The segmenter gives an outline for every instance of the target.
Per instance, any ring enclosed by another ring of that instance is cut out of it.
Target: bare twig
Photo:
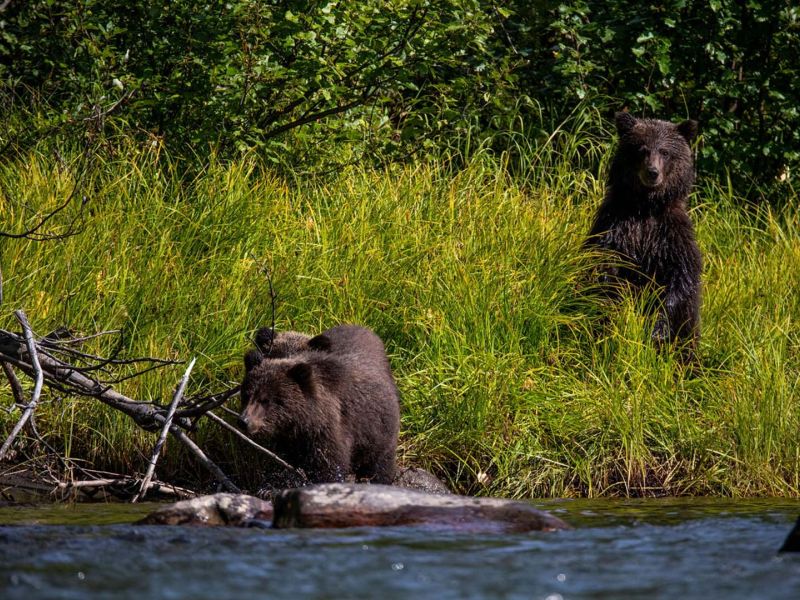
[[[189,418],[200,416],[210,411],[223,405],[232,397],[236,395],[240,392],[241,385],[236,385],[235,387],[216,394],[193,400],[191,405],[186,408],[177,411],[175,416]]]
[[[35,384],[31,399],[21,417],[0,449],[0,461],[4,458],[14,440],[30,417],[35,409],[40,397],[44,379],[43,372],[37,355],[36,346],[31,329],[24,312],[21,310],[16,310],[15,315],[23,328],[28,352],[35,375]]]
[[[118,334],[122,332],[121,328],[113,330],[103,331],[94,334],[78,337],[57,338],[57,339],[53,338],[51,334],[43,338],[42,342],[54,346],[77,345],[89,340],[104,336]]]
[[[234,484],[230,480],[220,468],[206,456],[204,452],[182,431],[173,424],[169,431],[205,466],[225,488],[234,493],[239,493],[242,491]],[[164,419],[160,415],[156,418]]]
[[[264,262],[258,260],[255,256],[251,254],[251,258],[259,265],[261,272],[265,275],[269,288],[271,307],[271,327],[272,335],[269,346],[265,353],[257,343],[255,345],[262,358],[270,354],[274,342],[275,332],[276,308],[276,296],[273,285],[270,271]]]
[[[168,435],[176,409],[183,395],[196,359],[193,358],[186,370],[174,395],[165,418],[165,422],[160,435],[157,441],[145,475],[142,481],[140,490],[132,500],[133,504],[146,494],[156,466],[160,453]]]
[[[86,480],[67,482],[59,482],[57,486],[59,490],[83,489],[90,488],[127,486],[138,483],[137,479],[129,477],[120,477],[118,478],[110,478]],[[166,492],[171,492],[174,496],[187,498],[192,497],[197,495],[194,491],[158,481],[150,481],[147,486],[148,491],[154,489]]]
[[[1,362],[0,364],[9,382],[16,405],[24,405],[24,391],[11,365],[5,362]]]
[[[291,465],[274,453],[256,442],[215,414],[210,411],[204,414],[214,422],[231,432],[241,439],[268,456],[285,468],[301,476],[305,475],[296,468]]]

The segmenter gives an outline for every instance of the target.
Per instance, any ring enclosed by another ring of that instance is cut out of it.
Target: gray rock
[[[391,486],[369,484],[323,484],[283,491],[275,497],[273,528],[336,528],[370,526],[424,525],[441,527],[457,531],[512,533],[534,531],[550,531],[570,528],[563,521],[524,502],[519,501],[434,494]]]
[[[448,494],[452,493],[448,487],[437,477],[428,471],[424,469],[416,467],[411,467],[399,470],[394,480],[393,485],[398,487],[417,490],[433,494]]]
[[[238,494],[224,493],[219,493],[181,501],[161,508],[136,523],[143,525],[155,524],[172,525],[184,525],[182,524],[213,526],[223,525],[230,526],[251,526],[253,521],[271,521],[273,511],[271,502],[250,496]]]

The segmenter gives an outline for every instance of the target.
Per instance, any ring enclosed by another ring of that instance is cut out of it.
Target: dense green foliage
[[[33,99],[45,125],[33,128],[28,117],[0,134],[14,143],[34,138],[54,123],[91,124],[97,129],[115,125],[130,131],[164,138],[174,154],[205,156],[209,143],[229,155],[255,147],[270,160],[296,167],[425,153],[436,155],[445,147],[463,146],[476,137],[492,139],[495,146],[505,150],[508,139],[495,134],[513,128],[537,144],[582,101],[599,107],[601,117],[625,106],[638,115],[699,119],[704,137],[700,150],[700,170],[731,175],[743,195],[756,195],[752,182],[776,200],[788,194],[800,162],[800,10],[792,0],[671,0],[654,6],[626,0],[587,2],[456,0],[366,0],[358,2],[303,0],[182,0],[158,5],[142,0],[119,3],[106,0],[8,2],[0,18],[0,73],[7,105],[16,101],[23,112]],[[536,128],[542,110],[548,127]]]
[[[48,223],[47,233],[61,232],[81,213],[81,234],[59,241],[1,240],[5,295],[1,327],[17,329],[10,311],[22,306],[39,333],[67,324],[82,333],[120,327],[126,330],[127,354],[198,360],[189,393],[219,389],[241,379],[242,357],[254,329],[270,321],[270,296],[259,262],[271,268],[277,295],[277,328],[317,332],[339,322],[359,322],[374,328],[386,341],[403,399],[401,459],[431,468],[462,491],[509,495],[800,494],[800,292],[800,206],[795,196],[780,212],[764,206],[745,214],[733,190],[705,181],[693,201],[693,214],[706,263],[699,365],[683,367],[673,353],[656,353],[648,336],[652,327],[632,299],[611,307],[584,293],[588,260],[579,248],[602,189],[602,179],[577,166],[583,160],[606,164],[612,132],[594,132],[577,122],[569,125],[581,135],[557,133],[544,149],[518,149],[516,166],[481,149],[459,170],[443,162],[379,168],[353,166],[325,180],[276,178],[252,156],[229,164],[214,162],[187,184],[160,148],[125,146],[116,159],[95,163],[80,183],[81,158],[49,143],[0,168],[0,219],[16,232],[38,222],[33,212],[57,205],[76,183],[92,198],[82,212],[77,203]],[[65,399],[50,391],[37,413],[38,428],[52,445],[99,467],[142,472],[155,436],[138,431],[129,419],[90,400]],[[253,474],[253,460],[236,441],[203,420],[196,435],[226,469]],[[166,403],[183,369],[179,366],[120,383],[119,389],[135,398]],[[157,472],[165,479],[192,478],[198,466],[172,443]],[[16,415],[2,412],[0,418],[9,427]],[[1,386],[2,404],[10,402],[8,387]],[[86,351],[108,352],[110,342]]]
[[[362,2],[316,1],[263,2],[259,0],[170,2],[158,7],[142,0],[121,4],[106,0],[50,1],[11,4],[3,31],[4,76],[12,87],[22,84],[76,117],[96,105],[102,112],[112,106],[120,124],[166,138],[171,148],[183,151],[188,144],[204,155],[208,143],[240,149],[259,147],[273,160],[302,162],[313,149],[312,161],[326,152],[339,153],[343,142],[349,142],[360,151],[400,146],[428,135],[444,125],[436,119],[463,119],[477,95],[497,88],[498,73],[476,63],[486,51],[491,28],[477,1],[366,0]]]

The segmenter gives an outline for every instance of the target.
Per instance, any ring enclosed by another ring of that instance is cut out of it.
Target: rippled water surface
[[[412,528],[369,528],[331,531],[166,527],[129,525],[153,506],[95,505],[0,508],[0,597],[4,599],[57,598],[415,598],[524,598],[553,600],[579,598],[751,598],[800,599],[800,556],[775,554],[800,512],[800,503],[791,501],[720,501],[696,500],[556,501],[535,503],[573,524],[574,530],[552,533],[478,536]]]

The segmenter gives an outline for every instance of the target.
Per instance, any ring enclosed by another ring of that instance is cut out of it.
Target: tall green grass
[[[702,331],[698,364],[685,366],[671,352],[658,353],[648,340],[651,326],[638,298],[607,306],[586,292],[590,261],[579,248],[599,199],[612,135],[579,118],[544,143],[499,156],[478,148],[457,169],[447,160],[379,169],[352,167],[327,178],[287,180],[273,175],[254,158],[223,164],[214,161],[189,181],[159,148],[123,145],[114,158],[94,158],[78,188],[88,202],[74,203],[46,229],[57,234],[76,216],[82,233],[56,242],[0,239],[5,298],[0,311],[0,327],[16,329],[12,311],[23,307],[40,334],[64,324],[83,333],[123,327],[127,354],[182,359],[199,357],[190,384],[194,391],[219,389],[241,379],[241,359],[254,329],[271,321],[270,294],[260,266],[268,266],[277,295],[276,327],[315,332],[344,321],[369,325],[385,340],[402,396],[401,460],[430,468],[463,492],[515,496],[636,495],[651,494],[800,495],[800,200],[778,213],[766,207],[744,207],[730,187],[701,179],[691,208],[705,262]],[[72,457],[111,470],[142,470],[154,438],[94,401],[64,399],[53,391],[37,411],[39,430]],[[79,155],[46,144],[22,158],[0,165],[0,221],[6,231],[25,229],[71,192],[81,174]],[[183,369],[179,366],[120,383],[119,390],[143,401],[166,402]],[[196,433],[227,468],[248,468],[234,442],[209,425]],[[198,468],[173,445],[159,470],[161,478],[188,477]],[[0,413],[6,431],[14,424],[17,414]],[[0,397],[6,407],[12,400],[3,382]],[[95,348],[108,352],[110,341]]]

